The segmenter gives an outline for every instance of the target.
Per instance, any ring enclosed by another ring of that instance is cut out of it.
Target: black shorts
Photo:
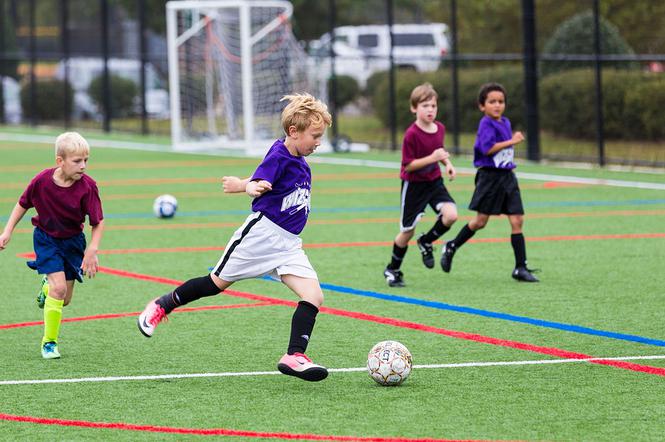
[[[455,203],[454,199],[449,194],[441,178],[432,181],[422,182],[416,182],[402,181],[401,196],[401,202],[400,231],[409,231],[414,229],[419,220],[424,214],[428,203],[438,215],[441,203]]]
[[[475,177],[475,189],[471,201],[469,205],[469,209],[483,214],[494,215],[502,214],[513,215],[524,214],[520,191],[517,179],[512,170],[489,168],[479,168]]]

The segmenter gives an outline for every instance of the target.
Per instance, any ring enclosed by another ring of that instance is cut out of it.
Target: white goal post
[[[262,155],[275,139],[283,135],[280,125],[280,114],[286,103],[278,101],[283,95],[305,91],[326,101],[326,83],[315,79],[305,52],[292,34],[289,20],[292,14],[292,5],[286,0],[187,0],[168,2],[166,6],[172,144],[175,150],[226,149],[239,150],[248,155]]]

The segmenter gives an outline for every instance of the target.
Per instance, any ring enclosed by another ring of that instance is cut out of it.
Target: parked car
[[[368,77],[375,72],[388,69],[390,65],[390,32],[388,25],[364,25],[360,26],[344,26],[335,28],[335,40],[332,45],[335,55],[335,69],[337,74],[353,76],[363,87]],[[432,24],[396,24],[392,26],[394,64],[399,68],[409,68],[420,72],[437,70],[442,57],[448,53],[450,46],[447,35],[448,27],[442,23]],[[316,59],[312,64],[322,70],[331,69],[329,60],[331,40],[330,34],[327,33],[317,40],[310,42],[310,57]]]
[[[6,122],[12,124],[19,124],[22,120],[22,109],[20,101],[20,84],[13,78],[4,76],[0,78],[2,82],[3,90],[4,112]]]
[[[103,58],[92,58],[76,57],[60,61],[57,66],[55,76],[60,79],[64,79],[65,73],[65,63],[67,64],[69,81],[74,91],[74,118],[87,116],[97,117],[100,112],[88,93],[88,89],[93,79],[103,74]],[[145,71],[146,79],[146,110],[150,116],[160,118],[169,118],[169,102],[168,93],[164,87],[156,70],[152,64],[147,63]],[[140,60],[111,58],[108,61],[109,74],[132,80],[139,86],[141,64]],[[141,101],[137,99],[137,107]]]

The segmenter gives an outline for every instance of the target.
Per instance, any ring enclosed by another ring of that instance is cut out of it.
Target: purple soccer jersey
[[[310,168],[304,158],[294,156],[290,153],[282,140],[277,140],[271,147],[261,163],[252,176],[250,180],[266,180],[272,184],[272,190],[254,199],[251,206],[254,212],[260,211],[270,220],[285,230],[297,235],[303,230],[306,224],[310,210],[311,176]]]
[[[477,135],[474,147],[474,166],[478,168],[482,167],[511,170],[515,168],[514,157],[514,149],[512,146],[501,150],[491,155],[487,155],[487,152],[497,143],[512,139],[512,130],[510,121],[505,117],[501,117],[500,121],[495,120],[487,116],[483,116],[479,123]]]
[[[102,206],[96,182],[87,175],[82,175],[81,179],[75,182],[69,187],[58,186],[53,179],[55,168],[51,168],[43,171],[34,177],[19,199],[19,204],[25,209],[35,208],[38,214],[32,218],[32,224],[41,229],[51,236],[60,239],[72,237],[82,232],[86,214],[88,217],[90,225],[94,226],[99,224],[103,218]]]
[[[417,159],[425,157],[431,154],[434,150],[444,147],[445,126],[438,121],[435,121],[437,131],[433,133],[428,133],[422,130],[414,121],[405,132],[402,149],[402,159],[400,177],[403,180],[413,182],[424,182],[436,180],[442,176],[439,164],[434,163],[412,172],[406,172],[405,166]]]

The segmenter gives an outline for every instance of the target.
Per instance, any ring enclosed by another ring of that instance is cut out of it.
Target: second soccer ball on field
[[[155,215],[159,218],[170,218],[174,216],[177,210],[178,204],[177,199],[173,196],[168,194],[164,194],[156,198],[153,204],[153,211]]]

